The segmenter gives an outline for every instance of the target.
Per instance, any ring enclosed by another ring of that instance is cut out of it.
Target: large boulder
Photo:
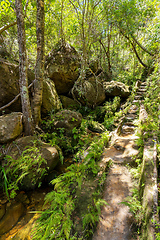
[[[63,110],[55,114],[53,121],[53,123],[52,130],[56,130],[57,129],[62,128],[66,131],[64,133],[70,134],[71,133],[72,133],[73,128],[78,127],[79,127],[82,121],[82,115],[79,113],[74,111],[68,110]]]
[[[123,98],[124,96],[124,98],[129,96],[130,94],[129,87],[123,83],[121,82],[112,81],[110,82],[103,82],[103,87],[105,91],[107,97],[108,96],[119,96]]]
[[[101,104],[105,101],[106,95],[105,97],[105,92],[103,88],[102,84],[98,79],[93,76],[94,77],[91,77],[87,80],[77,81],[74,86],[72,90],[72,93],[75,98],[83,105],[89,106],[90,107],[94,107]]]
[[[18,137],[22,132],[23,128],[22,121],[23,114],[19,112],[13,112],[13,113],[0,116],[0,144],[3,144],[11,141]]]
[[[45,79],[43,82],[43,88],[42,105],[42,109],[41,109],[43,114],[46,114],[53,110],[60,110],[62,107],[62,105],[56,90],[55,87],[54,81],[53,83],[50,79]]]
[[[46,64],[45,64],[48,75],[48,77],[54,81],[58,94],[63,94],[68,93],[74,84],[74,83],[77,79],[79,75],[80,62],[78,54],[74,48],[67,43],[64,43],[58,42],[55,47],[49,54],[46,58]]]
[[[14,99],[14,97],[18,95],[20,91],[19,88],[19,66],[15,64],[9,62],[4,59],[1,58],[0,61],[0,107],[4,106],[12,100]],[[8,107],[12,111],[21,111],[21,104],[20,97],[18,100]],[[29,85],[34,79],[34,75],[31,70],[28,70],[28,79]]]
[[[1,107],[7,104],[11,101],[20,93],[19,84],[19,66],[15,64],[9,62],[4,59],[0,59],[0,107]],[[57,94],[54,83],[49,79],[44,79],[43,84],[43,89],[42,110],[42,114],[46,114],[52,110],[59,110],[61,107],[61,103]],[[17,101],[12,104],[7,108],[7,110],[14,111],[21,111],[21,103],[20,96]],[[28,83],[30,84],[35,78],[34,72],[32,72],[29,68],[28,71]]]
[[[21,188],[25,190],[29,190],[33,189],[39,185],[43,180],[46,174],[53,170],[59,162],[60,161],[59,154],[57,148],[45,143],[38,139],[34,136],[27,136],[16,140],[11,144],[7,154],[9,156],[8,161],[14,160],[14,162],[11,167],[14,168],[14,163],[19,164],[19,165],[22,164],[22,158],[29,158],[33,165],[29,165],[28,161],[27,172],[22,172],[22,170],[19,166],[19,168],[16,173],[16,174],[20,176],[24,175],[19,183]],[[42,161],[42,163],[39,167],[39,161]],[[25,169],[25,166],[23,166],[23,169]],[[37,163],[37,159],[39,159],[38,161]]]

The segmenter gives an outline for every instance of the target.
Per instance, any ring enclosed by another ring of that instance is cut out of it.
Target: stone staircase
[[[136,142],[138,138],[136,134],[139,120],[139,113],[141,116],[141,118],[145,117],[146,112],[143,108],[143,104],[144,98],[146,92],[147,84],[144,82],[139,84],[138,88],[132,105],[123,119],[122,124],[115,133],[110,146],[106,148],[103,154],[101,163],[101,167],[104,168],[109,161],[112,161],[112,164],[109,170],[106,180],[104,190],[103,198],[108,204],[103,207],[98,225],[94,234],[92,240],[129,240],[138,239],[137,234],[135,233],[133,228],[134,224],[134,218],[130,211],[129,207],[122,203],[126,201],[126,197],[132,196],[132,190],[134,186],[134,182],[129,169],[133,166],[136,166],[135,159],[139,152]],[[152,239],[146,238],[146,240],[151,240]]]

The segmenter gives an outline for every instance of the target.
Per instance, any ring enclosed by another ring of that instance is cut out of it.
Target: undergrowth
[[[29,184],[34,186],[35,185],[36,186],[38,181],[38,187],[42,184],[42,179],[45,175],[47,171],[47,168],[44,168],[44,165],[46,165],[46,161],[41,155],[39,148],[37,147],[35,142],[34,141],[33,146],[30,146],[26,147],[26,150],[24,150],[19,158],[15,160],[15,159],[10,156],[6,155],[5,157],[5,161],[3,161],[3,166],[1,166],[2,173],[1,174],[1,178],[3,179],[4,189],[8,199],[13,198],[17,195],[16,194],[17,190],[19,190],[19,186],[23,186],[25,180],[30,182]]]
[[[55,179],[51,181],[54,186],[54,190],[46,195],[44,209],[40,214],[33,236],[33,239],[80,239],[88,239],[93,232],[95,225],[98,221],[100,212],[100,206],[107,203],[101,199],[101,194],[105,177],[105,173],[99,175],[100,169],[98,162],[103,151],[104,146],[107,144],[109,138],[107,133],[102,135],[100,140],[95,143],[92,143],[86,154],[82,155],[78,162],[69,166],[66,173],[61,175]],[[83,209],[80,208],[83,201]],[[78,159],[74,160],[77,161]]]

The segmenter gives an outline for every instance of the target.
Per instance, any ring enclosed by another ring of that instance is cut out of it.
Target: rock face
[[[43,175],[41,170],[41,174],[37,163],[33,164],[33,166],[27,170],[29,172],[24,177],[20,183],[20,187],[25,190],[29,190],[33,189],[38,186],[39,182],[42,182],[44,178],[44,173],[51,172],[49,171],[53,170],[60,160],[59,158],[59,154],[56,148],[51,146],[50,145],[45,143],[33,136],[26,136],[28,137],[23,137],[17,140],[12,144],[11,145],[7,155],[11,156],[15,161],[16,159],[16,163],[19,161],[20,157],[24,150],[28,149],[30,147],[36,146],[39,150],[37,156],[35,152],[36,157],[40,157],[39,156],[45,160],[40,167],[45,170],[44,171]],[[16,174],[21,174],[21,172],[20,172]],[[32,152],[30,152],[31,156]]]
[[[62,105],[56,90],[55,87],[54,81],[53,83],[50,79],[45,79],[45,81],[43,81],[43,90],[42,105],[42,109],[41,109],[43,114],[47,114],[48,113],[54,109],[55,110],[60,110],[62,107]]]
[[[3,62],[0,58],[0,107],[4,106],[5,105],[11,101],[20,93],[19,86],[19,66],[9,62],[3,59]],[[61,103],[57,94],[54,83],[50,80],[49,79],[45,79],[43,83],[43,89],[42,110],[42,114],[46,114],[52,110],[59,110],[61,107]],[[9,106],[10,107],[6,108],[12,111],[21,111],[21,103],[20,96],[17,101]],[[30,70],[28,70],[28,81],[29,85],[33,81],[35,77],[34,73]]]
[[[92,77],[87,80],[81,81],[78,82],[80,83],[75,83],[75,84],[72,90],[72,93],[77,100],[84,105],[86,105],[90,107],[95,107],[93,106],[99,105],[105,101],[105,92],[101,83],[102,82],[98,81],[99,80],[94,78],[96,77]]]
[[[50,53],[46,59],[46,69],[48,73],[48,77],[54,81],[58,94],[61,94],[68,93],[74,84],[74,83],[77,79],[79,75],[79,68],[80,66],[78,54],[75,49],[71,46],[69,44],[65,43],[63,45],[59,42],[55,47]]]
[[[3,144],[15,139],[17,137],[21,134],[23,129],[22,122],[22,118],[23,114],[19,112],[13,112],[13,113],[1,116],[0,117],[0,143]]]
[[[80,107],[80,105],[77,101],[70,98],[66,96],[61,95],[59,96],[63,106],[65,109],[74,110],[75,108],[75,110]]]
[[[64,128],[66,133],[71,133],[73,128],[80,126],[80,125],[82,121],[82,115],[80,113],[73,111],[67,110],[63,110],[61,111],[56,114],[55,114],[53,126],[53,129],[62,128]]]
[[[18,219],[22,216],[24,211],[24,207],[22,203],[18,202],[20,203],[17,203],[13,204],[7,208],[6,213],[2,219],[0,221],[0,235],[1,235],[7,232],[17,223]]]
[[[108,96],[113,96],[128,97],[130,94],[129,87],[124,84],[124,83],[113,81],[109,82],[103,82],[103,87],[105,91],[107,97]]]
[[[12,63],[8,62],[4,59],[0,59],[0,107],[4,106],[12,100],[13,100],[15,96],[19,94],[19,66]],[[21,111],[21,107],[20,98],[8,108],[12,111]],[[28,79],[29,85],[34,79],[34,74],[30,71],[32,70],[28,70]]]

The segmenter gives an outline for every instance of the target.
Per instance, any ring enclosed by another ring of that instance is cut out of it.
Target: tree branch
[[[132,39],[133,39],[138,46],[150,55],[153,56],[155,55],[152,53],[143,46],[142,47],[141,43],[139,43],[137,39],[131,34]]]
[[[14,22],[13,22],[0,28],[0,34],[1,34],[6,30],[11,27],[17,24],[17,21],[16,21]]]
[[[132,46],[134,52],[138,60],[141,64],[143,66],[146,68],[147,68],[147,65],[144,63],[143,62],[139,56],[134,43],[130,40],[129,36],[126,35],[122,29],[120,29],[120,33],[127,39]]]

